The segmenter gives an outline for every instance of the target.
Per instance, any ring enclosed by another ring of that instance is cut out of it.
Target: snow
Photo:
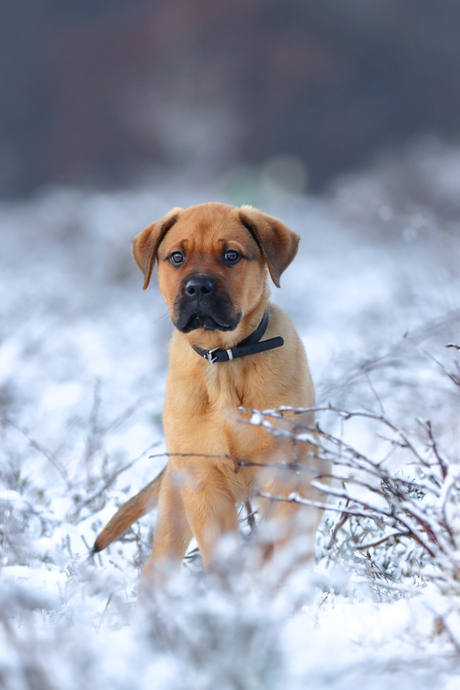
[[[184,579],[158,606],[156,613],[135,609],[139,572],[148,554],[154,516],[145,517],[106,552],[88,560],[88,547],[119,505],[150,481],[165,464],[161,415],[167,367],[167,344],[172,328],[155,280],[146,292],[130,254],[131,237],[171,208],[215,199],[237,204],[254,202],[250,191],[235,198],[222,180],[196,190],[191,182],[165,175],[130,190],[112,191],[51,188],[26,201],[0,204],[0,506],[0,685],[6,688],[166,688],[329,688],[347,690],[355,687],[453,690],[460,686],[460,631],[458,594],[446,592],[426,579],[438,570],[425,561],[416,574],[417,549],[406,539],[373,557],[386,577],[371,575],[371,564],[352,542],[329,554],[325,546],[340,514],[329,514],[319,532],[317,568],[303,574],[300,606],[293,608],[288,596],[268,596],[255,587],[240,586],[238,567],[230,568],[224,584],[202,585],[199,562],[184,567]],[[412,433],[419,433],[416,418],[430,419],[442,452],[458,463],[460,393],[431,356],[453,372],[459,354],[444,345],[459,342],[460,223],[443,216],[442,207],[459,199],[460,149],[421,145],[410,152],[348,178],[338,179],[334,193],[322,198],[285,196],[274,188],[257,202],[263,210],[282,219],[302,236],[299,255],[282,277],[282,290],[272,289],[272,298],[290,314],[307,350],[319,404],[381,412]],[[371,420],[355,419],[347,426],[346,441],[361,451],[383,456],[385,445]],[[426,198],[413,199],[404,155],[427,190]],[[350,523],[365,544],[373,541],[366,524]],[[459,464],[449,464],[449,486],[458,486]],[[330,431],[341,432],[340,420],[324,413]],[[379,498],[370,491],[359,495],[373,505]],[[262,424],[263,417],[254,411],[251,422]],[[393,171],[399,170],[399,187],[393,183]],[[398,470],[399,453],[390,459]],[[438,502],[443,506],[447,484]]]

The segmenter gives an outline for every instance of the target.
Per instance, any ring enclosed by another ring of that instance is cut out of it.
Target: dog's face
[[[181,332],[189,332],[197,329],[231,331],[236,328],[242,317],[261,297],[264,285],[264,265],[260,258],[260,250],[247,231],[233,214],[223,214],[209,213],[209,207],[205,213],[188,210],[180,213],[158,248],[158,273],[160,288],[168,306],[173,323]]]
[[[296,255],[299,237],[280,222],[251,207],[238,208],[217,203],[207,203],[184,210],[175,208],[161,220],[148,227],[135,238],[133,244],[134,259],[145,275],[144,289],[148,286],[155,260],[158,260],[158,276],[161,292],[168,306],[172,322],[183,333],[194,331],[234,331],[245,317],[256,309],[268,297],[267,280],[267,267],[277,287],[281,274]]]

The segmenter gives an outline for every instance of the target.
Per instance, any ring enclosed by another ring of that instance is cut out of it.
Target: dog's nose
[[[186,294],[191,297],[201,297],[206,296],[211,294],[215,291],[216,287],[215,282],[211,278],[204,276],[194,276],[187,280],[184,286],[184,290]]]

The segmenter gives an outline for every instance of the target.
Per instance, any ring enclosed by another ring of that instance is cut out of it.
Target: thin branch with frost
[[[94,501],[103,496],[106,490],[110,488],[114,483],[118,476],[130,469],[153,448],[159,445],[159,442],[155,442],[150,445],[137,457],[111,473],[100,488],[99,488],[88,497],[83,500],[80,500],[77,504],[67,516],[68,520],[72,522],[76,520],[83,508],[93,503]]]
[[[380,539],[371,543],[366,543],[361,545],[355,546],[355,549],[365,551],[380,545],[387,541],[397,538],[406,537],[411,537],[411,532],[396,531],[384,536]]]
[[[347,513],[342,511],[342,515],[335,525],[331,533],[330,539],[327,545],[327,550],[330,550],[335,542],[338,533],[342,528],[345,524],[349,517]],[[346,501],[345,507],[349,506],[349,500]]]
[[[101,382],[97,378],[93,390],[93,401],[89,417],[89,427],[85,444],[84,459],[84,465],[86,470],[87,482],[90,487],[94,486],[94,481],[92,469],[92,462],[96,453],[99,449],[101,444],[101,431],[99,421],[101,402]]]
[[[0,406],[0,413],[1,421],[18,431],[27,441],[31,447],[38,451],[43,457],[45,457],[61,476],[69,490],[71,486],[66,468],[62,465],[52,452],[47,449],[33,437],[28,430],[28,429],[11,419],[11,417]]]
[[[10,514],[9,505],[9,498],[7,501],[5,511],[5,518],[3,530],[2,542],[2,546],[0,558],[0,577],[1,575],[5,558],[5,554],[7,537],[8,526]]]
[[[417,341],[412,338],[407,334],[405,334],[405,338],[410,342],[423,354],[428,358],[432,360],[446,375],[456,386],[460,386],[460,376],[454,373],[428,351],[423,348]],[[446,347],[452,347],[451,345]]]

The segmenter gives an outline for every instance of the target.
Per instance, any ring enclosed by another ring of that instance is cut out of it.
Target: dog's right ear
[[[143,288],[144,291],[149,285],[159,245],[169,230],[175,223],[182,209],[177,207],[168,212],[161,220],[153,223],[146,228],[134,238],[132,246],[132,252],[134,260],[143,273],[145,278]]]

